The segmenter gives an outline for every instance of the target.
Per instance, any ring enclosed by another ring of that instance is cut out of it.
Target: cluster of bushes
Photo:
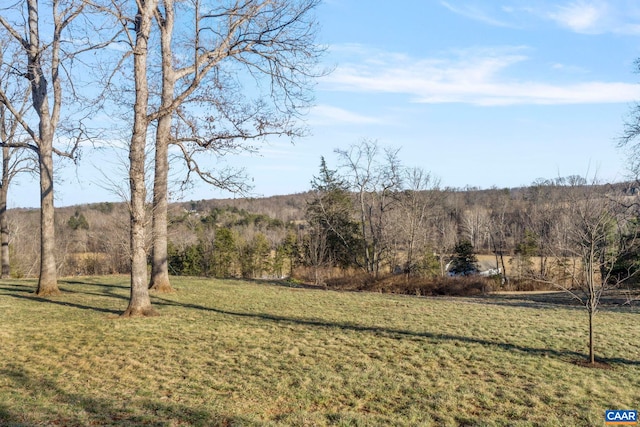
[[[421,277],[401,275],[387,275],[378,279],[366,274],[354,273],[326,279],[325,284],[326,289],[353,291],[363,291],[423,296],[474,296],[483,295],[497,290],[520,291],[537,291],[554,289],[549,285],[540,282],[520,280],[516,281],[511,281],[507,284],[501,283],[501,277],[484,277],[476,275],[447,277],[432,276],[428,277]]]
[[[243,238],[231,229],[225,228],[217,228],[214,238],[200,237],[195,244],[186,244],[180,248],[170,242],[168,249],[170,273],[176,275],[201,276],[224,278],[236,277],[249,278],[279,278],[290,272],[294,254],[295,238],[287,238],[278,244],[272,245],[264,234],[258,232],[249,240]]]
[[[496,285],[495,279],[491,278],[476,276],[442,277],[425,278],[411,277],[404,275],[389,275],[376,279],[368,275],[362,274],[329,279],[326,282],[326,288],[340,290],[361,291],[426,296],[446,295],[451,296],[473,296],[485,294],[492,291]]]

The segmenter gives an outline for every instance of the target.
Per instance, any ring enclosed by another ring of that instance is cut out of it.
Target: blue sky
[[[615,146],[634,101],[640,101],[640,74],[634,73],[634,60],[640,56],[640,2],[628,0],[522,1],[413,0],[383,1],[325,0],[316,13],[321,26],[321,40],[328,48],[324,63],[334,71],[317,83],[315,105],[305,119],[310,135],[294,142],[276,138],[264,144],[259,155],[230,158],[229,164],[246,167],[253,180],[255,195],[285,194],[306,191],[319,166],[320,156],[325,156],[330,167],[337,166],[333,150],[355,144],[364,138],[378,141],[381,145],[401,148],[400,157],[407,166],[419,166],[439,177],[443,186],[513,187],[531,184],[535,179],[572,175],[596,174],[605,181],[626,179],[626,153]],[[56,189],[58,206],[120,199],[103,188],[104,177],[96,168],[107,169],[110,179],[127,185],[123,171],[112,171],[114,162],[106,168],[104,152],[85,151],[79,167],[66,164]],[[10,189],[10,206],[38,206],[37,186],[23,178],[19,186]],[[175,194],[174,199],[195,200],[231,196],[201,184],[187,192]]]

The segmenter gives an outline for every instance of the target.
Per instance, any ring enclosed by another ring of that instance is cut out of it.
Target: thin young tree
[[[85,2],[78,0],[61,1],[57,0],[47,3],[45,7],[50,11],[50,15],[40,13],[41,2],[37,0],[23,0],[4,7],[0,16],[0,27],[11,41],[6,48],[21,58],[17,62],[1,63],[2,69],[11,69],[11,78],[26,79],[30,88],[31,99],[29,111],[23,111],[6,92],[4,87],[0,88],[0,102],[19,124],[31,140],[17,144],[32,149],[37,156],[40,186],[41,209],[40,216],[40,272],[36,294],[43,296],[59,293],[57,282],[57,268],[55,255],[54,200],[54,174],[53,153],[74,159],[78,143],[83,138],[82,117],[76,115],[74,129],[78,130],[71,146],[66,151],[54,147],[56,132],[60,128],[65,88],[69,89],[68,94],[75,94],[69,78],[72,68],[73,60],[82,53],[90,50],[93,46],[75,47],[71,41],[81,35],[72,29],[72,25],[81,15],[85,7]],[[84,27],[91,27],[88,20],[83,22]]]
[[[456,242],[458,226],[454,214],[446,204],[446,196],[451,195],[451,191],[447,190],[435,192],[437,198],[433,208],[433,215],[430,219],[430,227],[433,231],[431,244],[432,244],[436,252],[440,268],[440,277],[446,277],[447,273],[446,267],[450,259]]]
[[[408,279],[416,271],[416,253],[425,248],[427,240],[427,223],[430,217],[430,210],[433,209],[439,183],[431,174],[418,167],[404,169],[405,189],[399,194],[399,208],[402,213],[403,219],[399,221],[406,258],[404,271]]]
[[[507,226],[506,215],[507,201],[503,199],[492,207],[488,228],[490,237],[492,250],[496,259],[496,269],[499,273],[501,280],[501,284],[509,284],[509,279],[504,259],[506,244],[506,230]]]
[[[602,299],[606,292],[619,287],[638,273],[637,268],[619,269],[620,261],[627,258],[639,236],[638,231],[637,217],[633,210],[621,203],[615,193],[603,194],[594,181],[589,184],[571,184],[567,186],[568,196],[562,205],[567,222],[567,239],[559,240],[555,248],[555,257],[559,259],[569,257],[576,259],[577,268],[570,268],[565,271],[567,278],[551,278],[544,281],[564,291],[583,306],[587,313],[588,321],[588,358],[590,365],[595,363],[596,336],[595,331],[595,319],[600,307]]]
[[[615,269],[619,260],[625,256],[625,247],[621,243],[631,235],[634,241],[637,237],[636,222],[631,220],[630,212],[623,205],[609,197],[602,196],[593,191],[593,186],[581,186],[577,188],[582,199],[571,203],[571,218],[574,226],[570,235],[574,254],[579,257],[582,262],[582,274],[578,277],[573,277],[575,286],[579,292],[570,291],[571,295],[583,304],[588,314],[589,334],[589,360],[590,364],[595,364],[595,329],[594,320],[599,308],[603,294],[609,289],[616,288],[636,274],[636,270],[632,270],[621,272]]]
[[[361,257],[360,266],[370,275],[377,277],[382,263],[389,248],[387,236],[389,212],[398,206],[398,193],[402,185],[402,170],[398,155],[399,150],[389,148],[381,150],[376,141],[364,140],[344,150],[340,149],[335,150],[341,163],[341,170],[356,198],[359,223],[359,234],[360,246],[358,251]]]

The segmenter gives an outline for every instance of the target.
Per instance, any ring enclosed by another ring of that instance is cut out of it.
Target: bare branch
[[[0,15],[0,25],[2,25],[22,46],[26,51],[29,47],[29,43],[28,40],[24,38],[17,32],[13,26],[8,23],[4,17]]]
[[[224,190],[234,193],[234,194],[247,195],[252,188],[248,183],[247,175],[243,169],[234,169],[226,168],[219,170],[215,174],[210,171],[206,171],[201,169],[195,157],[196,152],[187,148],[182,142],[174,141],[174,145],[180,149],[184,161],[187,167],[188,171],[186,178],[182,182],[182,186],[186,185],[190,179],[190,174],[194,173],[205,182],[218,188]]]

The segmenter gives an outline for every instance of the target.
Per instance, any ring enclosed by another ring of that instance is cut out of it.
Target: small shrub
[[[485,294],[491,291],[492,287],[492,281],[487,278],[476,276],[467,276],[463,277],[443,278],[434,291],[434,295],[461,296],[473,296]]]
[[[510,279],[508,285],[502,288],[505,290],[511,291],[528,292],[537,291],[556,290],[557,288],[550,284],[538,281],[527,279]]]
[[[371,275],[359,272],[356,273],[351,273],[336,277],[328,278],[325,283],[328,289],[359,291],[376,291],[375,280]]]

